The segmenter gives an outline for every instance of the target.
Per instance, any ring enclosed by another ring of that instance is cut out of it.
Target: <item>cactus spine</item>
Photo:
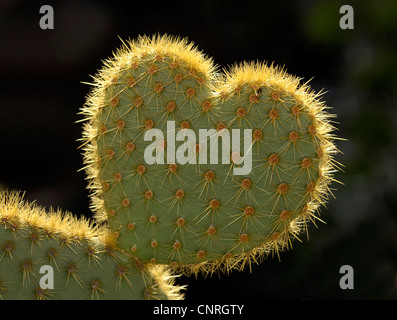
[[[317,219],[316,213],[320,205],[327,200],[335,163],[332,156],[337,150],[333,142],[332,127],[325,106],[307,85],[300,85],[298,80],[277,67],[251,63],[238,64],[222,75],[218,74],[211,60],[184,40],[167,36],[152,36],[129,42],[116,52],[95,78],[94,87],[82,111],[87,121],[84,128],[85,161],[92,191],[92,204],[99,220],[106,221],[117,238],[118,245],[128,255],[134,256],[142,262],[168,264],[180,272],[192,273],[241,268],[261,257],[279,252],[291,246],[291,241],[307,228],[308,221]],[[233,169],[241,167],[242,153],[229,148],[228,162],[199,162],[200,152],[208,151],[207,144],[190,138],[199,136],[201,129],[211,130],[215,148],[222,154],[222,145],[231,143],[231,135],[224,137],[223,133],[237,129],[241,131],[237,146],[242,150],[250,142],[248,148],[252,153],[252,171],[242,175],[233,175]],[[162,153],[161,161],[148,163],[145,150],[153,146],[153,141],[144,137],[155,128],[165,136],[155,141],[156,157]],[[170,150],[168,135],[176,139],[176,145]],[[244,129],[251,129],[248,139]]]

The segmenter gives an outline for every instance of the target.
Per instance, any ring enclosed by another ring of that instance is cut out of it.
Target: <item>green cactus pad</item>
[[[151,38],[142,37],[123,46],[95,77],[94,87],[82,111],[87,121],[84,128],[84,153],[92,197],[93,208],[99,221],[106,221],[117,238],[118,246],[127,254],[143,262],[164,263],[189,273],[198,271],[211,272],[220,268],[226,270],[241,268],[258,259],[291,247],[291,241],[308,228],[306,222],[317,219],[318,207],[327,200],[335,163],[332,156],[337,150],[333,142],[332,127],[325,106],[309,88],[279,68],[257,63],[242,63],[219,75],[212,62],[185,40],[164,36],[155,36]],[[208,140],[199,140],[202,130],[208,130]],[[218,158],[211,156],[214,149],[218,149]],[[152,132],[159,134],[155,139]]]
[[[163,266],[145,266],[134,258],[127,257],[116,248],[112,239],[83,219],[78,220],[70,214],[64,214],[60,212],[46,212],[37,206],[24,202],[18,193],[2,193],[0,195],[0,299],[14,300],[33,299],[41,300],[54,299],[58,300],[119,299],[139,300],[148,299],[178,299],[182,298],[178,287],[172,285],[173,280]]]

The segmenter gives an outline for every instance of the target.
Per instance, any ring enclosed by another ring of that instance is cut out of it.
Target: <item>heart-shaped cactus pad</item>
[[[260,63],[238,63],[227,71],[219,72],[212,61],[185,39],[157,35],[126,42],[94,77],[93,88],[82,110],[86,121],[84,128],[84,156],[92,198],[92,206],[99,222],[105,222],[117,238],[119,248],[143,262],[167,264],[188,272],[240,269],[246,265],[290,247],[292,240],[307,229],[307,223],[318,219],[319,206],[327,201],[336,164],[332,156],[337,152],[329,112],[319,96],[297,78],[289,75],[281,68]]]

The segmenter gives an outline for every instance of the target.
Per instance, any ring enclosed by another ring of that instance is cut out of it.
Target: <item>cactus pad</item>
[[[307,229],[307,222],[318,219],[319,206],[327,201],[336,163],[332,157],[336,150],[329,114],[319,95],[280,68],[259,63],[241,63],[219,74],[212,61],[185,40],[166,36],[141,37],[124,44],[95,76],[94,86],[82,110],[85,120],[83,144],[86,168],[92,194],[92,206],[98,220],[107,223],[117,239],[118,246],[128,255],[144,262],[168,264],[187,273],[241,268],[259,259],[291,247],[292,240]]]

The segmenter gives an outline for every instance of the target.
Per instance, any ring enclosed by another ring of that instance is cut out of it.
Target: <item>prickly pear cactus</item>
[[[221,74],[217,73],[212,61],[186,41],[167,36],[155,36],[151,38],[143,37],[124,44],[96,75],[93,89],[82,111],[86,121],[84,129],[84,151],[86,168],[92,192],[92,206],[99,221],[107,222],[116,239],[118,246],[126,255],[137,258],[140,262],[168,264],[185,273],[208,272],[240,268],[263,257],[291,247],[291,241],[307,229],[307,222],[316,220],[319,206],[327,200],[330,193],[329,186],[335,166],[333,155],[337,151],[326,106],[309,87],[279,68],[257,63],[242,63]]]
[[[180,288],[173,285],[173,279],[163,266],[154,266],[144,265],[135,259],[124,255],[117,248],[112,238],[106,230],[99,230],[86,220],[78,220],[70,214],[64,214],[59,211],[46,213],[43,209],[31,204],[24,202],[18,193],[9,193],[1,192],[0,197],[0,299],[14,300],[29,299],[45,300],[50,299],[64,300],[89,299],[127,299],[132,300],[155,299],[181,299]]]

